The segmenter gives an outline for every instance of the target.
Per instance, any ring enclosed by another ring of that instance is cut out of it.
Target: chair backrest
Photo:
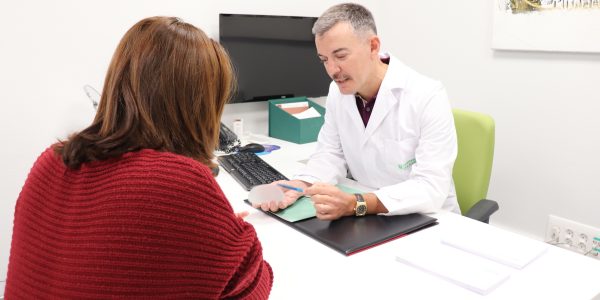
[[[453,109],[454,120],[457,133],[458,143],[458,155],[453,170],[453,178],[455,185],[459,205],[463,214],[466,214],[473,205],[482,199],[486,198],[490,179],[493,161],[495,137],[495,121],[488,115],[475,112],[471,112],[457,109]]]

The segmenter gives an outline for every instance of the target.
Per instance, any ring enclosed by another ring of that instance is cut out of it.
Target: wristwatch
[[[358,216],[362,216],[366,215],[367,211],[367,206],[366,202],[361,194],[357,193],[353,195],[355,195],[356,199],[355,215]]]

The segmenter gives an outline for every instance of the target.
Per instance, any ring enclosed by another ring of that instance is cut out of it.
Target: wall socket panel
[[[545,239],[545,242],[591,257],[598,259],[600,259],[600,229],[587,225],[553,215],[549,215]]]

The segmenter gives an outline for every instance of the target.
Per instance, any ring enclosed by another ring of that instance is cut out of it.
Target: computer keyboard
[[[250,190],[253,186],[257,185],[270,183],[279,180],[287,180],[287,178],[255,154],[250,152],[239,152],[231,154],[219,156],[218,158],[219,164],[239,182],[246,190]]]

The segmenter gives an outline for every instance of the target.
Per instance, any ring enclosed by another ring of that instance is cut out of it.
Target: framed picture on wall
[[[600,0],[494,0],[493,11],[493,29],[492,48],[499,50],[522,50],[600,53]]]

